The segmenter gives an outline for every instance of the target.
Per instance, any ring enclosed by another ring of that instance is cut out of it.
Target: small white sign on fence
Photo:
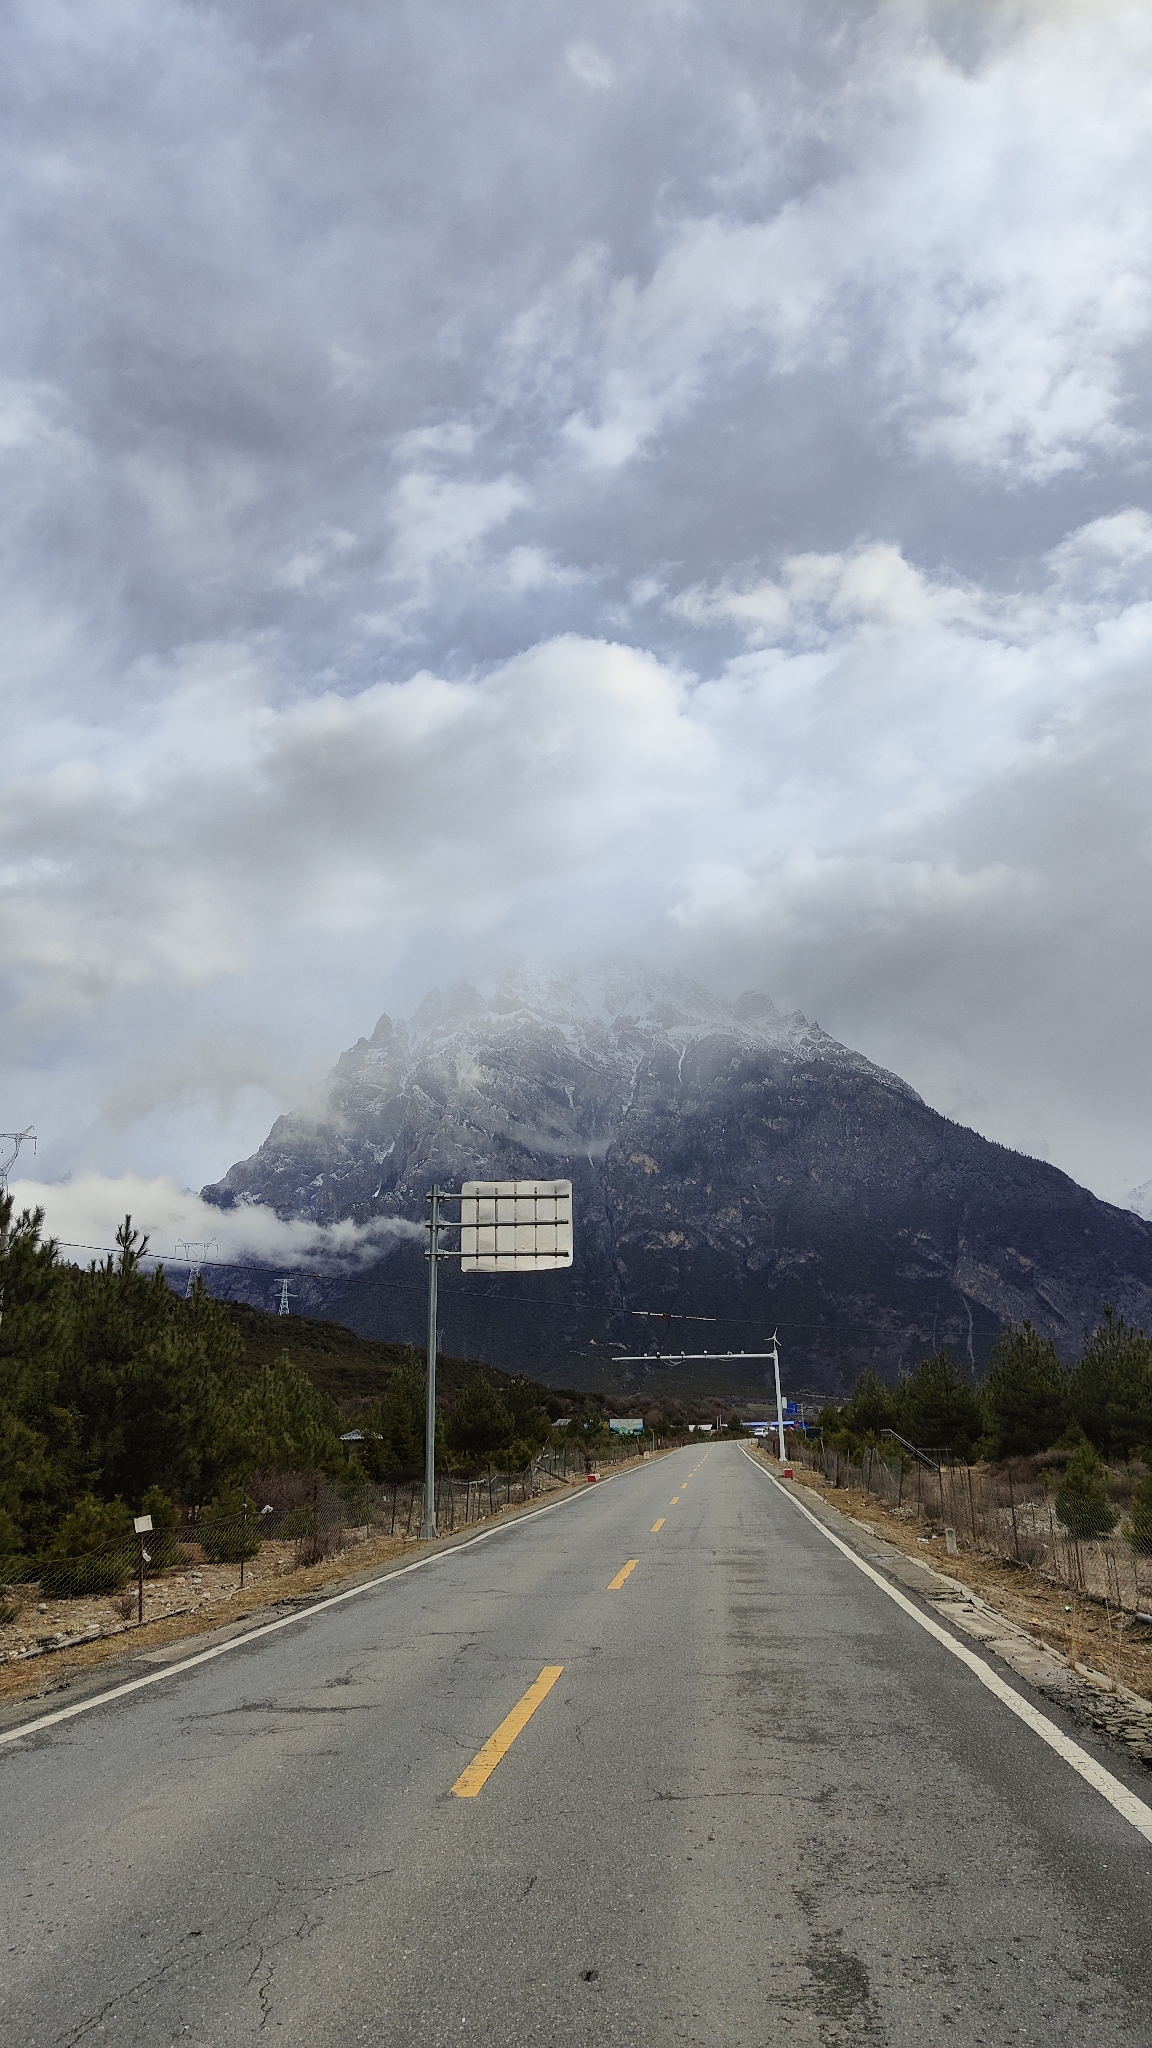
[[[461,1192],[461,1267],[464,1272],[550,1270],[573,1265],[572,1183],[565,1181],[463,1182]]]

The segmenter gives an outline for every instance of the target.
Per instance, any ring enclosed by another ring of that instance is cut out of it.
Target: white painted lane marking
[[[433,1552],[409,1564],[381,1574],[357,1586],[326,1597],[270,1623],[266,1623],[222,1643],[103,1692],[0,1733],[0,1746],[53,1726],[266,1637],[322,1611],[471,1548],[575,1502],[596,1497],[587,1488],[517,1518],[484,1531],[448,1550]],[[606,1485],[629,1474],[616,1473],[600,1485]]]
[[[755,1470],[768,1482],[861,1572],[971,1672],[990,1691],[1123,1816],[1152,1845],[1152,1808],[1003,1680],[983,1659],[948,1633],[855,1552],[745,1451]]]

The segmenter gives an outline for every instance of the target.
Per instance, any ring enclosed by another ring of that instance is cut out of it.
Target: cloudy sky
[[[520,959],[567,966],[612,952],[693,972],[724,993],[756,985],[905,1076],[938,1108],[1063,1167],[1112,1200],[1152,1176],[1149,1003],[1152,261],[1152,11],[1145,4],[849,4],[849,0],[274,0],[8,0],[0,125],[4,677],[0,867],[1,1125],[39,1130],[37,1173],[217,1178],[383,1009],[406,1013],[430,986]]]

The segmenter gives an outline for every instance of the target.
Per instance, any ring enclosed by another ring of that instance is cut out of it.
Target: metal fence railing
[[[949,1545],[949,1531],[957,1549],[1025,1565],[1068,1589],[1142,1618],[1152,1617],[1152,1557],[1126,1537],[1122,1509],[1117,1529],[1108,1536],[1080,1537],[1059,1524],[1052,1488],[1045,1485],[1030,1461],[1007,1461],[995,1470],[929,1460],[915,1463],[867,1447],[858,1459],[810,1441],[791,1446],[792,1460],[820,1473],[834,1487],[878,1497],[897,1516],[924,1526]]]

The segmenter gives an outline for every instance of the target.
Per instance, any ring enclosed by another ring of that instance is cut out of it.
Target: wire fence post
[[[144,1611],[144,1582],[147,1553],[145,1547],[145,1535],[151,1533],[153,1525],[151,1514],[141,1514],[133,1518],[133,1525],[138,1543],[138,1622],[142,1623]]]
[[[1006,1470],[1013,1537],[1014,1555],[1018,1563],[1020,1559],[1019,1541],[1013,1483],[1011,1459],[1006,1464]]]

